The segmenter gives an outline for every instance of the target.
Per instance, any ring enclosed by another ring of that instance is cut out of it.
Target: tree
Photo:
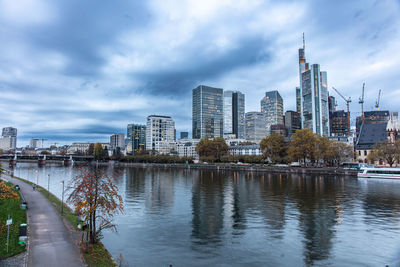
[[[268,159],[274,163],[281,162],[283,162],[286,156],[286,145],[284,140],[284,136],[273,133],[271,135],[261,140],[260,145],[260,149],[262,150],[264,159]]]
[[[87,155],[89,156],[93,156],[94,154],[94,149],[95,145],[94,143],[90,143],[88,148],[86,152]]]
[[[118,194],[118,190],[111,177],[104,173],[104,171],[97,169],[86,168],[78,175],[72,178],[70,189],[72,191],[69,196],[67,201],[73,204],[77,213],[84,215],[88,222],[90,242],[93,244],[102,238],[101,231],[108,228],[116,230],[115,226],[112,222],[112,217],[117,214],[123,211],[123,202],[122,197]]]
[[[309,129],[300,129],[302,130],[297,130],[293,135],[291,144],[289,148],[289,155],[293,161],[299,161],[303,160],[305,164],[307,159],[312,159],[314,158],[315,150],[315,136],[313,132]]]
[[[94,153],[93,151],[94,160],[100,160],[102,159],[103,151],[103,147],[101,143],[96,143],[94,146]]]
[[[380,142],[376,143],[374,147],[368,156],[367,159],[372,162],[379,161],[385,162],[390,165],[391,168],[392,166],[400,156],[400,152],[398,148],[398,142],[393,143],[387,140],[387,141]]]
[[[335,152],[336,152],[333,146],[333,141],[329,140],[327,137],[323,136],[315,136],[315,158],[317,161],[321,160],[325,163],[332,162],[335,157]]]
[[[222,157],[226,155],[228,151],[228,147],[224,139],[219,137],[212,140],[205,138],[201,139],[199,143],[196,147],[196,152],[199,154],[200,158],[207,159],[220,162],[222,158]]]

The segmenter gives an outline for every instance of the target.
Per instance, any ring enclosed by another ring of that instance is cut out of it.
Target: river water
[[[119,171],[116,182],[125,204],[124,213],[114,217],[118,232],[105,231],[103,243],[116,259],[121,253],[125,264],[135,266],[243,266],[400,266],[400,181],[374,180],[364,180],[351,177],[282,175],[241,172],[203,171],[197,170],[170,170],[131,168],[114,169],[108,168],[109,172]],[[14,170],[14,175],[36,182],[47,189],[49,173],[50,190],[60,198],[62,194],[61,180],[68,181],[81,171],[77,168],[54,165],[38,168],[36,164],[19,163]]]

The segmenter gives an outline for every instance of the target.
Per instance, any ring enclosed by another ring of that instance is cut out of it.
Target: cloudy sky
[[[200,84],[241,91],[246,94],[246,111],[260,110],[260,101],[266,91],[278,89],[284,99],[284,110],[295,109],[295,88],[299,83],[297,54],[302,42],[302,32],[306,37],[306,58],[309,63],[319,63],[328,74],[328,87],[334,86],[353,99],[351,106],[354,116],[361,110],[357,100],[361,94],[362,82],[366,83],[365,109],[373,109],[379,89],[382,89],[381,109],[399,110],[400,90],[400,0],[325,1],[191,0],[104,1],[58,0],[0,0],[0,127],[13,126],[19,130],[19,146],[27,144],[30,138],[46,138],[51,142],[70,143],[74,141],[107,141],[110,133],[125,132],[127,123],[144,123],[149,114],[171,115],[175,121],[177,131],[191,131],[191,90]],[[345,108],[344,100],[338,99],[339,108]]]

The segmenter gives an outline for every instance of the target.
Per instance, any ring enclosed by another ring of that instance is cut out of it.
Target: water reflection
[[[131,266],[156,266],[172,264],[176,266],[211,265],[244,266],[277,265],[284,266],[305,265],[362,265],[383,266],[392,262],[399,262],[400,248],[397,237],[400,233],[400,181],[365,181],[352,178],[269,174],[238,172],[154,169],[146,168],[124,168],[120,177],[116,178],[120,192],[124,196],[125,212],[116,218],[119,234],[104,232],[104,243],[115,257],[121,253]],[[50,174],[50,191],[61,197],[59,181],[77,175],[80,171],[75,168],[49,165],[36,172],[37,166],[18,163],[15,174],[47,187],[47,174]],[[109,169],[110,174],[120,169]]]

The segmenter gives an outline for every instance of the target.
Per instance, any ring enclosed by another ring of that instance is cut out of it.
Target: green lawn
[[[8,199],[0,203],[0,259],[6,258],[24,251],[26,247],[18,245],[19,237],[19,225],[26,222],[26,211],[20,209],[21,200],[12,200]],[[7,235],[7,231],[6,220],[9,214],[13,221],[10,227],[10,232],[9,247],[8,254],[6,249]],[[5,184],[11,188],[14,186],[10,183]]]

